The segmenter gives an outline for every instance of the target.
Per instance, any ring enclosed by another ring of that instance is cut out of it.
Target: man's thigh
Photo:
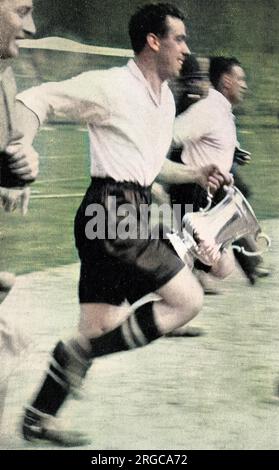
[[[171,279],[165,284],[156,291],[156,292],[164,301],[169,307],[175,307],[184,306],[188,304],[189,306],[195,303],[197,296],[200,296],[201,287],[197,279],[193,273],[188,266],[184,266],[184,268],[180,271]]]
[[[79,329],[86,337],[99,336],[117,327],[127,318],[131,311],[128,306],[146,295],[156,291],[166,285],[181,271],[184,271],[184,264],[170,248],[167,244],[159,240],[151,240],[147,247],[137,256],[133,263],[127,263],[115,257],[105,255],[101,258],[93,260],[82,260],[79,291],[81,313]],[[185,285],[181,282],[181,290],[185,289]],[[173,288],[175,296],[179,290]]]

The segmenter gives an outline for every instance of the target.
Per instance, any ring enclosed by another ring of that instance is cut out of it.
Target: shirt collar
[[[137,65],[134,59],[130,59],[128,62],[127,66],[129,70],[138,80],[142,82],[147,89],[150,96],[153,101],[156,105],[156,106],[160,106],[160,105],[162,101],[163,94],[168,86],[167,81],[163,82],[161,88],[161,100],[159,100],[157,96],[155,94],[150,84],[146,79],[141,71]]]
[[[214,88],[210,88],[209,91],[209,96],[211,97],[227,110],[228,112],[232,113],[232,106],[228,99],[221,93],[215,89]]]

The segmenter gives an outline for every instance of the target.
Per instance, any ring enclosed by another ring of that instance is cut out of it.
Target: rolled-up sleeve
[[[55,116],[60,117],[66,120],[73,120],[78,122],[95,123],[104,121],[109,116],[109,107],[107,102],[106,93],[104,92],[107,80],[106,71],[93,71],[83,73],[71,79],[60,82],[50,82],[28,89],[17,95],[17,100],[21,102],[28,108],[36,114],[41,124],[51,116]]]

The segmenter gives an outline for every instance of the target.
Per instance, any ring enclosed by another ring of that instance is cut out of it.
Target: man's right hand
[[[16,142],[16,141],[9,144],[5,151],[8,156],[8,162],[7,162],[10,172],[20,181],[24,183],[29,183],[34,182],[38,174],[39,168],[39,158],[38,154],[35,150],[32,145],[28,145],[24,144],[20,141]]]
[[[233,178],[232,174],[228,172],[224,172],[219,169],[217,165],[212,164],[202,167],[197,170],[197,176],[196,181],[199,185],[205,189],[209,189],[211,193],[215,193],[218,189],[225,185],[229,185],[233,184]]]

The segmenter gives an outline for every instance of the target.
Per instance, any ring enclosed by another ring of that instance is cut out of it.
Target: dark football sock
[[[66,344],[62,342],[58,342],[52,354],[51,362],[44,381],[35,399],[32,404],[32,407],[40,411],[54,416],[58,411],[71,391],[80,386],[81,382],[90,366],[92,361],[88,359],[82,349],[75,340],[72,340]]]
[[[127,320],[114,330],[98,338],[94,338],[90,340],[91,346],[91,357],[94,358],[103,356],[144,346],[157,339],[162,336],[158,328],[155,323],[153,308],[153,301],[140,307],[132,314],[131,314]]]
[[[35,399],[32,404],[32,407],[40,411],[54,416],[65,401],[71,390],[71,386],[70,381],[76,377],[81,381],[85,376],[91,364],[88,355],[74,339],[66,344],[59,342],[56,346],[52,354],[52,358],[47,375]],[[153,301],[140,307],[122,324],[114,330],[98,338],[90,339],[91,349],[90,357],[94,358],[103,356],[144,346],[157,339],[162,335],[155,323],[153,308]],[[70,372],[71,380],[68,377]],[[72,371],[74,366],[74,374]]]

